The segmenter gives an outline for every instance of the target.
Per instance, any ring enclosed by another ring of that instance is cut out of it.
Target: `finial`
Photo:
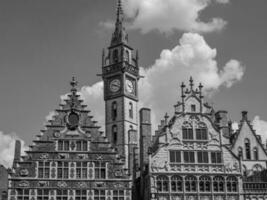
[[[189,79],[190,84],[190,88],[192,92],[193,88],[194,85],[192,76],[190,76],[190,81]]]
[[[73,75],[71,82],[70,83],[70,84],[72,88],[71,89],[72,93],[75,93],[77,91],[76,87],[78,84],[78,83]]]
[[[203,98],[202,94],[202,90],[203,86],[200,82],[199,87],[199,97],[202,98]]]
[[[247,113],[249,112],[245,111],[242,111],[242,118],[243,120],[247,120]]]
[[[169,117],[167,112],[166,112],[164,117],[165,121],[165,125],[167,125],[168,119]]]
[[[123,12],[121,0],[118,0],[117,5],[117,21],[119,21],[123,18],[120,17],[123,17]]]

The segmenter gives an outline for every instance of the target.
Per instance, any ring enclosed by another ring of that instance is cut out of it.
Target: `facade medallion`
[[[23,176],[28,176],[29,172],[27,169],[21,169],[20,171],[20,175]]]
[[[57,184],[58,187],[63,188],[67,187],[68,186],[66,182],[64,181],[59,181]]]

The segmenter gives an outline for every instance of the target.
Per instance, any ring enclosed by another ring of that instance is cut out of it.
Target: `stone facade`
[[[8,174],[7,170],[4,166],[0,165],[0,200],[6,200],[7,198],[8,180]]]
[[[26,152],[26,156],[23,156],[15,162],[9,179],[9,191],[8,189],[9,200],[87,200],[118,199],[131,200],[132,178],[124,167],[124,162],[108,140],[99,129],[97,123],[89,113],[90,111],[85,109],[86,107],[80,99],[75,86],[76,82],[73,79],[71,92],[65,100],[65,103],[60,105],[60,108],[55,111],[56,113],[42,132],[33,142],[34,144],[30,146],[30,150]]]

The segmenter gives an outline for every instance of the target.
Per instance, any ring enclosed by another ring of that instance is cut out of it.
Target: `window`
[[[66,141],[60,140],[58,142],[58,150],[60,151],[64,151],[62,150],[66,151],[69,151],[69,145],[70,147],[69,142],[70,141]]]
[[[130,58],[129,50],[128,52],[126,49],[126,58],[125,56],[126,62],[129,62]]]
[[[112,128],[112,132],[113,144],[117,144],[118,135],[117,126],[118,125],[113,125]]]
[[[75,193],[76,191],[76,195],[75,200],[86,200],[87,198],[87,191],[85,190],[76,190]]]
[[[80,179],[81,178],[86,179],[87,177],[88,172],[87,169],[87,162],[77,162],[76,165],[76,178]]]
[[[245,147],[246,159],[249,160],[251,159],[250,147],[250,143],[249,139],[246,138],[245,141]]]
[[[105,179],[106,177],[106,162],[98,161],[96,161],[95,164],[95,178],[98,179]]]
[[[196,105],[192,104],[191,107],[191,112],[195,112],[196,110]]]
[[[116,120],[117,116],[117,102],[115,101],[113,102],[112,103],[112,117],[113,121]]]
[[[56,200],[68,200],[68,190],[57,190],[57,193]]]
[[[239,147],[238,150],[238,157],[241,159],[243,159],[243,152],[242,147]]]
[[[237,192],[237,187],[238,183],[237,185],[238,182],[236,177],[231,176],[226,178],[228,179],[226,180],[227,184],[227,191],[230,192]]]
[[[211,152],[211,162],[214,163],[222,163],[221,154],[221,152]]]
[[[131,101],[129,104],[129,116],[132,120],[133,116],[133,105]]]
[[[187,163],[195,163],[194,152],[192,151],[184,151],[184,162]]]
[[[196,192],[197,188],[197,181],[196,177],[192,176],[187,176],[185,179],[185,190],[189,192]]]
[[[183,135],[183,139],[193,140],[193,129],[191,128],[183,128],[182,131]]]
[[[105,196],[107,196],[105,194],[105,190],[94,190],[94,200],[105,200]]]
[[[50,162],[45,162],[39,161],[38,164],[38,178],[49,178],[50,172]]]
[[[211,190],[211,179],[209,177],[205,176],[201,176],[199,179],[199,188],[200,192],[210,192]]]
[[[157,180],[157,188],[159,192],[165,192],[169,191],[169,185],[168,187],[169,182],[168,177],[164,176],[158,176],[156,182]]]
[[[196,139],[199,140],[207,140],[208,139],[207,128],[197,128],[196,131]]]
[[[258,157],[258,148],[256,147],[255,146],[253,150],[254,154],[254,159],[256,160],[260,159]]]
[[[17,189],[17,200],[29,200],[29,189]]]
[[[213,188],[214,192],[223,192],[224,190],[224,178],[220,176],[216,176],[218,177],[214,177],[213,180]]]
[[[58,178],[62,178],[66,179],[70,177],[69,176],[68,171],[69,171],[68,162],[58,162],[58,166],[57,171]]]
[[[49,190],[47,189],[37,189],[37,200],[48,200],[49,198]]]
[[[198,153],[197,151],[198,163],[209,163],[208,154],[208,152],[200,151]]]
[[[118,62],[118,50],[116,48],[113,52],[113,59],[114,63]]]
[[[171,152],[170,150],[170,162],[173,163],[180,163],[181,161],[181,151],[176,151],[172,150]]]
[[[124,190],[113,190],[113,200],[124,200]]]
[[[175,176],[177,175],[171,177],[171,191],[174,192],[179,192],[183,191],[182,182],[183,184],[182,179],[180,176]]]

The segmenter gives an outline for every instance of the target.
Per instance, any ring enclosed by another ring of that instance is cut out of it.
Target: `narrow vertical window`
[[[95,164],[95,178],[98,179],[105,179],[106,177],[106,162],[98,161],[96,161]]]
[[[125,54],[126,52],[125,58],[126,62],[130,63],[129,62],[130,60],[130,55],[129,51],[126,50]]]
[[[253,150],[254,154],[254,159],[256,160],[260,159],[258,157],[258,148],[256,147],[255,146]]]
[[[129,116],[132,120],[133,116],[133,105],[131,101],[129,104]]]
[[[112,136],[113,144],[117,144],[118,134],[117,125],[113,125],[112,128]]]
[[[196,105],[192,104],[191,107],[191,112],[195,112],[196,110]]]
[[[113,121],[116,120],[117,116],[117,102],[115,101],[113,102],[112,103],[112,119]]]
[[[76,190],[75,192],[76,198],[75,196],[75,200],[86,200],[87,198],[87,190]]]
[[[184,162],[187,163],[195,163],[194,152],[192,151],[184,151]]]
[[[249,160],[251,159],[250,145],[250,143],[249,139],[246,138],[245,141],[245,145],[246,159]]]
[[[118,51],[116,48],[113,52],[113,62],[116,63],[118,62]]]
[[[39,161],[38,164],[38,178],[49,178],[50,172],[50,164],[49,162],[45,162]]]

